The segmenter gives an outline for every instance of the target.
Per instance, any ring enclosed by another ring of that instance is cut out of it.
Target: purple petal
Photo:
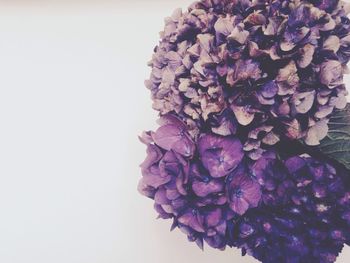
[[[249,203],[251,207],[256,207],[260,201],[261,197],[261,193],[260,186],[258,183],[248,176],[243,173],[238,173],[240,174],[234,175],[229,187],[233,190],[237,188],[241,189],[242,198]]]
[[[142,184],[146,186],[150,186],[154,188],[157,188],[167,183],[171,180],[171,176],[168,174],[161,174],[158,168],[154,168],[156,169],[153,169],[145,171],[142,172],[143,176],[142,180]]]
[[[250,179],[250,180],[245,182],[241,185],[243,193],[243,198],[249,203],[251,207],[257,207],[261,199],[261,194],[260,185],[256,182]]]
[[[245,22],[248,22],[253,25],[264,25],[266,23],[266,19],[264,15],[258,12],[254,12],[250,14],[245,20]]]
[[[165,150],[170,151],[175,143],[181,140],[181,135],[182,131],[180,127],[170,124],[166,124],[168,125],[161,126],[155,133],[153,137],[154,142],[160,147],[161,147]]]
[[[298,156],[297,157],[293,157],[286,160],[285,164],[287,168],[290,173],[294,173],[302,168],[306,165],[305,159]]]
[[[163,205],[169,204],[170,202],[167,198],[165,189],[162,188],[158,190],[155,195],[154,199],[156,203],[156,204]]]
[[[172,124],[168,124],[158,128],[153,137],[155,143],[162,148],[166,150],[173,150],[185,156],[192,156],[195,147],[193,142],[180,126],[176,126]]]
[[[178,218],[178,222],[182,224],[190,227],[196,231],[199,232],[205,232],[204,227],[203,229],[203,224],[201,221],[200,223],[201,219],[197,214],[190,212],[185,213],[185,214]]]
[[[212,127],[213,134],[214,133],[223,136],[225,136],[232,135],[236,133],[236,127],[233,122],[233,121],[225,119],[223,119],[220,124],[220,126],[216,127]]]
[[[198,36],[197,34],[197,39],[198,39],[201,49],[207,52],[208,53],[210,53],[212,48],[213,48],[214,40],[214,36],[210,34],[199,34]]]
[[[243,151],[243,147],[240,141],[237,139],[225,137],[221,137],[212,135],[205,135],[200,138],[198,143],[199,147],[200,156],[204,166],[210,173],[211,177],[222,177],[238,166],[237,165],[241,162],[244,154]]]
[[[214,227],[218,225],[222,219],[222,214],[221,209],[217,208],[209,212],[205,219],[205,222],[208,227]]]
[[[159,218],[166,219],[168,219],[172,217],[172,215],[168,214],[162,207],[161,205],[155,204],[154,205],[154,209],[158,212],[159,216]]]
[[[238,42],[238,43],[242,45],[245,44],[249,35],[249,32],[238,26],[236,26],[228,37],[229,40],[233,40]]]
[[[283,36],[283,39],[280,45],[281,50],[284,51],[291,51],[299,42],[305,38],[310,31],[310,29],[306,27],[303,27],[299,29],[290,29],[286,30]]]
[[[262,142],[267,145],[274,145],[280,141],[280,140],[279,136],[272,132],[270,132],[263,138]]]
[[[223,189],[223,184],[221,181],[217,180],[213,179],[215,180],[211,180],[208,182],[204,182],[197,180],[194,181],[192,185],[192,188],[195,194],[200,197],[204,197],[209,195],[209,194],[221,192]]]
[[[143,163],[139,166],[143,169],[147,169],[154,164],[158,162],[159,162],[163,155],[160,149],[155,145],[150,144],[150,145],[147,146],[147,156]]]
[[[296,87],[299,83],[299,78],[297,72],[297,68],[294,61],[291,61],[290,63],[285,66],[285,67],[280,69],[276,78],[279,90],[278,91],[278,95],[285,96],[283,95],[293,94],[296,88]]]
[[[176,52],[172,51],[169,51],[165,56],[168,61],[168,64],[170,68],[174,71],[180,66],[182,65],[182,59],[180,55]]]
[[[255,80],[260,78],[261,76],[261,71],[258,63],[254,62],[250,59],[248,60],[239,60],[231,67],[228,70],[226,81],[230,86],[234,86],[237,82],[242,81],[249,79],[253,79]]]
[[[216,22],[214,26],[215,31],[220,34],[222,34],[226,36],[230,35],[234,28],[234,18],[231,16],[227,16],[226,18],[220,17],[219,18]]]
[[[192,156],[195,150],[195,145],[189,135],[185,134],[186,135],[183,135],[181,139],[174,143],[173,147],[172,145],[173,150],[182,155],[187,157]]]
[[[147,145],[151,144],[152,142],[153,144],[152,132],[150,131],[148,132],[143,132],[141,136],[139,136],[139,140],[143,143]]]
[[[242,215],[248,210],[249,206],[249,204],[245,199],[241,198],[234,198],[230,203],[229,205],[231,209],[235,212],[240,215]]]
[[[269,20],[269,21],[266,27],[263,27],[263,31],[265,35],[275,35],[277,34],[282,22],[282,18],[278,17],[272,17],[267,19]]]
[[[262,96],[264,96],[266,98],[272,98],[276,95],[278,90],[278,86],[276,85],[275,81],[271,81],[262,86],[260,93],[261,91]]]

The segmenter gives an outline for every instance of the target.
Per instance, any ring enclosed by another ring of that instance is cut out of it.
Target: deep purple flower
[[[192,188],[195,194],[199,197],[206,197],[209,195],[222,192],[224,189],[224,181],[220,179],[209,177],[211,176],[201,173],[198,169],[198,164],[193,164],[191,168],[191,172],[190,174],[193,179],[192,184]]]
[[[241,142],[235,138],[223,137],[211,135],[203,135],[198,142],[198,146],[201,160],[205,168],[209,171],[211,176],[216,178],[225,176],[231,171],[236,168],[241,161],[244,155]]]
[[[185,130],[185,127],[183,123],[172,116],[162,117],[161,121],[164,125],[157,129],[157,131],[152,135],[154,142],[165,150],[173,150],[187,157],[193,155],[194,149],[194,144],[189,135]]]
[[[260,201],[261,197],[260,185],[245,173],[244,169],[239,169],[231,174],[229,180],[231,181],[227,185],[227,193],[229,200],[229,205],[232,210],[238,214],[242,215],[250,208],[257,207]]]

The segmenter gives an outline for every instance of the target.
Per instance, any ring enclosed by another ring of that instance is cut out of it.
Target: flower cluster
[[[161,35],[161,39],[149,64],[152,68],[151,78],[145,84],[151,91],[155,109],[162,115],[175,112],[190,128],[190,134],[194,139],[205,129],[222,136],[235,135],[239,130],[268,129],[269,136],[264,140],[244,134],[249,145],[247,149],[255,159],[262,155],[261,145],[275,144],[282,135],[294,139],[302,139],[309,145],[316,145],[326,136],[328,128],[328,116],[336,109],[345,108],[347,94],[343,81],[343,74],[350,57],[350,21],[346,16],[347,6],[336,0],[311,0],[307,1],[295,0],[202,0],[191,5],[187,11],[176,10],[171,17],[167,18],[165,28]]]
[[[255,161],[245,155],[241,141],[235,136],[221,136],[211,133],[201,134],[197,144],[192,140],[184,123],[175,116],[165,115],[160,120],[160,127],[154,132],[145,132],[141,139],[147,146],[147,157],[141,166],[143,175],[139,185],[139,192],[155,200],[155,208],[162,219],[173,219],[173,228],[178,227],[187,235],[189,240],[197,243],[202,249],[204,241],[213,248],[223,249],[227,246],[241,248],[244,254],[247,253],[264,262],[334,262],[344,243],[350,241],[350,191],[347,191],[350,183],[343,171],[325,162],[303,155],[280,159],[273,150],[264,153],[261,158]]]
[[[344,243],[349,243],[350,233],[348,216],[350,207],[350,201],[349,180],[343,170],[337,170],[326,162],[321,162],[308,156],[294,156],[284,161],[277,160],[275,153],[269,153],[257,161],[252,167],[253,174],[255,174],[262,188],[262,203],[260,207],[249,211],[245,216],[234,220],[232,240],[234,245],[242,248],[244,253],[248,253],[263,262],[334,262],[341,251]]]
[[[202,249],[204,242],[214,248],[235,247],[265,263],[287,262],[292,263],[334,262],[345,243],[350,245],[350,181],[344,168],[312,150],[327,135],[329,119],[334,111],[345,108],[347,92],[343,80],[350,57],[350,19],[346,17],[350,7],[339,0],[202,0],[193,4],[184,13],[180,8],[165,20],[166,25],[149,64],[152,68],[151,77],[145,82],[151,93],[154,107],[160,114],[159,127],[156,131],[144,132],[140,139],[147,147],[147,158],[141,165],[142,175],[139,185],[139,192],[155,201],[154,206],[160,218],[173,220],[173,228],[177,227]],[[298,144],[297,140],[302,142],[301,150],[293,151],[293,145]]]

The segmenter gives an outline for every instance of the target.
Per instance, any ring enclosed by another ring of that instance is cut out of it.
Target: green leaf
[[[342,110],[338,110],[333,113],[328,124],[329,130],[326,138],[322,140],[320,144],[317,148],[325,155],[331,158],[344,165],[348,169],[350,170],[350,104],[347,104],[346,108]]]

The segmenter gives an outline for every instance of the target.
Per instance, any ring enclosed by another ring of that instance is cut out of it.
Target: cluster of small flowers
[[[151,78],[145,82],[152,94],[153,106],[160,114],[175,113],[183,119],[190,128],[190,132],[193,137],[198,136],[203,129],[208,129],[219,135],[233,135],[239,130],[266,129],[269,135],[264,140],[253,138],[246,134],[247,152],[252,152],[252,158],[259,158],[263,151],[261,145],[274,145],[283,135],[293,139],[302,139],[309,145],[316,145],[326,136],[328,129],[328,118],[334,109],[345,108],[347,92],[343,83],[343,75],[350,57],[350,21],[346,15],[348,7],[344,3],[334,0],[311,0],[307,1],[295,0],[202,0],[191,5],[187,11],[176,10],[171,17],[167,18],[165,28],[161,35],[161,39],[149,64],[152,68]]]
[[[185,13],[178,9],[168,18],[159,43],[149,64],[152,68],[151,77],[145,84],[151,91],[153,106],[160,114],[159,128],[154,132],[144,132],[140,140],[147,145],[147,157],[141,166],[142,176],[138,191],[155,201],[155,208],[160,218],[173,219],[173,228],[177,227],[187,234],[189,240],[195,242],[202,248],[204,242],[215,248],[236,247],[263,262],[270,263],[284,262],[293,263],[334,262],[344,243],[350,243],[350,181],[342,167],[330,163],[325,157],[305,155],[305,151],[296,153],[280,152],[281,143],[303,140],[307,147],[317,145],[327,135],[329,118],[336,109],[342,109],[347,105],[346,97],[347,93],[343,80],[350,57],[350,19],[346,16],[350,7],[338,0],[202,0],[191,5]]]
[[[166,115],[160,119],[160,127],[154,132],[145,132],[140,139],[147,145],[147,157],[141,166],[143,175],[139,185],[139,192],[155,200],[155,208],[161,219],[173,219],[173,228],[177,227],[187,234],[189,240],[197,243],[202,249],[204,241],[213,248],[223,249],[227,246],[242,248],[243,252],[251,255],[264,262],[334,262],[344,243],[350,241],[350,198],[349,183],[344,172],[325,162],[321,162],[306,155],[295,156],[283,159],[279,158],[274,151],[265,152],[256,162],[245,156],[241,141],[235,136],[221,136],[207,133],[200,136],[197,144],[192,140],[184,123],[173,115]]]

